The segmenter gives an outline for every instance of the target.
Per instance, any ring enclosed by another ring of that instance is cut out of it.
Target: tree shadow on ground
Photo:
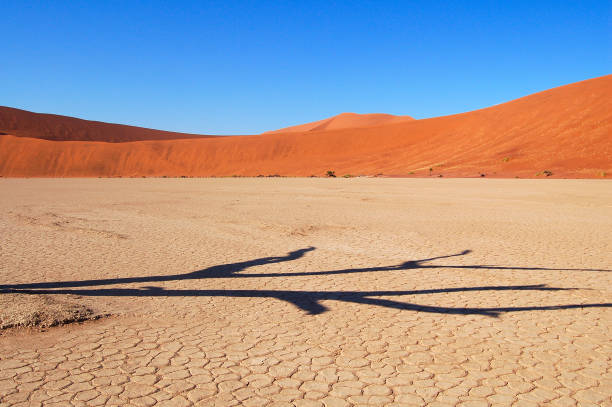
[[[148,276],[90,280],[0,285],[0,293],[45,294],[70,294],[86,296],[178,297],[183,296],[235,297],[246,298],[273,298],[288,302],[312,315],[320,314],[328,310],[320,301],[329,300],[379,306],[401,310],[408,310],[433,313],[496,316],[506,312],[557,310],[564,309],[602,307],[611,307],[612,303],[584,304],[576,304],[549,306],[474,308],[466,307],[458,308],[421,305],[374,297],[385,297],[475,291],[555,291],[572,290],[576,288],[559,288],[536,285],[465,287],[406,291],[296,291],[274,290],[176,290],[153,286],[138,288],[72,289],[68,288],[126,284],[190,280],[216,278],[288,277],[307,276],[318,276],[370,272],[441,268],[462,269],[558,271],[587,271],[608,272],[612,270],[594,269],[567,269],[532,267],[516,267],[485,265],[440,265],[422,264],[430,261],[466,255],[472,251],[467,250],[454,254],[404,262],[397,265],[295,273],[262,273],[236,274],[252,267],[297,260],[316,248],[309,247],[290,252],[286,256],[266,257],[247,261],[214,266],[189,273],[158,276]]]
[[[500,313],[526,311],[538,311],[601,307],[612,307],[612,303],[582,304],[572,304],[548,306],[498,307],[477,308],[473,307],[445,307],[414,304],[376,297],[384,297],[461,292],[488,291],[560,291],[575,290],[575,288],[568,288],[548,287],[542,284],[538,285],[463,287],[458,287],[439,289],[400,291],[301,291],[279,290],[173,290],[153,286],[138,288],[76,289],[37,290],[33,289],[19,290],[8,290],[4,292],[17,292],[25,294],[69,294],[87,296],[168,297],[222,297],[245,298],[273,298],[288,302],[311,315],[320,314],[329,310],[320,301],[329,300],[378,306],[395,309],[432,313],[470,315],[481,315],[497,317]]]
[[[316,249],[313,246],[293,251],[284,256],[258,258],[253,260],[218,265],[188,273],[168,275],[132,277],[104,279],[71,281],[30,283],[6,285],[0,284],[0,289],[58,288],[94,286],[139,283],[161,282],[218,278],[246,278],[318,276],[372,272],[403,270],[448,268],[449,269],[523,270],[534,271],[577,271],[608,272],[612,270],[596,269],[580,269],[508,266],[484,265],[432,265],[423,263],[441,259],[461,256],[471,253],[471,249],[454,254],[404,262],[396,265],[306,272],[260,273],[238,274],[240,272],[250,268],[270,264],[288,262],[300,259],[307,253]]]

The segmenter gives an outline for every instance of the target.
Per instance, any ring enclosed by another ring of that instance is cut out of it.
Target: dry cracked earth
[[[274,179],[0,179],[0,296],[25,303],[43,298],[48,302],[79,304],[104,318],[45,329],[10,328],[0,333],[0,406],[88,406],[111,405],[150,406],[542,406],[612,406],[612,185],[607,181],[571,180],[405,179]]]

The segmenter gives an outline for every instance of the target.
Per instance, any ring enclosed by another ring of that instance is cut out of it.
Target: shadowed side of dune
[[[10,134],[15,136],[60,141],[90,141],[123,142],[149,140],[166,140],[199,138],[212,136],[171,132],[132,126],[79,119],[71,117],[49,114],[36,113],[23,110],[0,106],[0,134]]]
[[[336,174],[406,176],[468,176],[529,177],[542,176],[588,178],[609,176],[612,171],[612,95],[612,75],[552,89],[481,110],[450,116],[367,127],[280,133],[250,136],[115,143],[68,141],[60,142],[4,135],[0,136],[0,174],[4,176],[49,176],[58,177],[81,176],[251,176],[274,174],[293,176],[323,175],[327,170],[335,170]]]

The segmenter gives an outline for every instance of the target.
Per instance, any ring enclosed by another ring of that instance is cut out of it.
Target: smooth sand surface
[[[420,120],[411,120],[377,126],[243,136],[174,140],[150,140],[120,143],[77,141],[52,141],[19,136],[0,126],[0,149],[0,175],[7,177],[42,176],[53,177],[134,176],[209,176],[256,175],[322,176],[330,169],[338,175],[357,175],[473,177],[544,177],[544,171],[550,171],[553,177],[586,178],[612,177],[612,75],[564,86],[484,109],[456,115]]]
[[[42,296],[81,301],[101,312],[115,314],[101,320],[38,331],[9,330],[0,335],[0,394],[2,406],[23,405],[128,405],[274,406],[509,405],[612,406],[612,186],[606,180],[393,179],[8,179],[0,180],[0,295]]]
[[[126,125],[87,120],[66,116],[52,114],[38,113],[8,107],[0,106],[0,133],[9,134],[20,137],[33,138],[56,141],[98,141],[115,143],[148,140],[166,140],[213,137],[213,136],[171,132]]]
[[[341,114],[325,119],[313,122],[284,128],[263,133],[263,134],[286,133],[294,133],[311,132],[315,131],[370,127],[416,120],[409,116],[400,116],[378,113],[365,114],[347,113],[341,113]]]

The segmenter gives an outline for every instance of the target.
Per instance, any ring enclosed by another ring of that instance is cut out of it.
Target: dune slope
[[[327,130],[332,130],[352,128],[359,128],[377,126],[388,124],[410,121],[415,119],[409,116],[398,116],[387,114],[377,113],[369,114],[341,113],[341,114],[325,119],[313,122],[284,128],[263,133],[263,134],[290,133]]]
[[[248,136],[171,140],[151,140],[123,143],[71,141],[53,141],[5,135],[0,136],[0,175],[7,176],[223,176],[240,175],[249,176],[276,174],[291,176],[323,175],[327,170],[335,170],[337,175],[436,176],[464,176],[533,177],[549,170],[553,177],[599,178],[612,172],[612,74],[552,89],[481,110],[456,115],[360,128],[327,129]]]
[[[8,107],[0,106],[0,133],[9,134],[21,137],[25,137],[59,141],[92,141],[121,142],[151,140],[168,140],[177,139],[211,137],[211,136],[170,132],[132,126],[93,121],[58,115],[37,113]]]

